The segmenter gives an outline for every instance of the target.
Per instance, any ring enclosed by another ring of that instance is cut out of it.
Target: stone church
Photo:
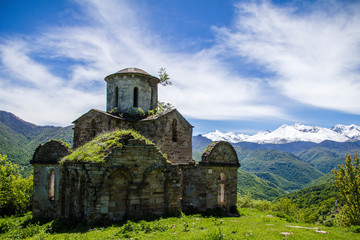
[[[141,218],[150,215],[160,215],[177,213],[181,211],[192,210],[202,212],[209,209],[222,208],[227,212],[237,203],[237,171],[240,166],[235,150],[229,143],[220,141],[210,144],[202,155],[201,160],[197,164],[192,158],[192,125],[175,109],[156,113],[159,79],[140,69],[134,68],[127,68],[105,77],[107,92],[107,112],[92,109],[74,121],[73,149],[61,141],[50,140],[37,148],[31,161],[34,169],[33,217],[56,218],[66,217],[83,218],[90,221],[106,218],[119,221],[125,217]],[[102,149],[109,144],[110,137],[115,144],[100,156],[96,158],[91,156],[94,146]],[[134,130],[127,132],[123,129]]]

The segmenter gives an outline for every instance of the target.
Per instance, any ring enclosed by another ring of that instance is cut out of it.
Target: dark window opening
[[[115,87],[115,107],[118,108],[119,96],[119,91],[118,87]]]
[[[150,105],[150,109],[154,109],[156,107],[154,103],[154,91],[152,87],[151,90],[151,94]]]
[[[133,103],[133,107],[136,107],[137,109],[138,105],[138,89],[136,86],[134,89],[134,96]]]
[[[177,142],[177,120],[174,119],[172,123],[172,140],[173,142]]]
[[[90,132],[92,138],[94,138],[96,135],[96,128],[97,128],[96,124],[95,119],[92,119],[91,123],[91,127]]]

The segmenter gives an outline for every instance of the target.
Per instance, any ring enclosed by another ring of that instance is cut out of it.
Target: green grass
[[[96,227],[79,224],[75,227],[59,230],[59,220],[50,222],[43,224],[32,223],[30,215],[20,218],[8,218],[13,225],[7,228],[5,223],[7,219],[0,219],[0,239],[173,239],[281,239],[360,239],[360,234],[349,231],[349,228],[341,227],[327,227],[318,225],[299,223],[291,223],[282,218],[269,216],[270,213],[260,211],[255,209],[241,208],[239,210],[241,217],[227,217],[223,218],[207,217],[202,217],[198,215],[185,216],[154,220],[155,221],[141,221],[135,222],[129,221],[122,224],[110,224],[104,227]],[[72,221],[68,222],[60,220],[60,224],[69,226],[78,222]],[[279,233],[288,232],[293,233],[286,238]],[[315,229],[328,232],[328,234],[315,233]]]
[[[133,130],[120,130],[112,132],[103,134],[98,136],[93,140],[78,148],[73,152],[69,155],[65,157],[61,160],[61,163],[72,162],[105,162],[104,157],[108,155],[113,148],[117,147],[121,147],[129,141],[129,139],[143,139],[147,144],[156,145],[147,139],[137,132]]]

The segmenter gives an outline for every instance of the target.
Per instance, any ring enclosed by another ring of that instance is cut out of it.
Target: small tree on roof
[[[159,73],[160,84],[164,86],[171,85],[172,85],[172,81],[171,83],[170,78],[166,71],[166,68],[160,68],[158,73]]]

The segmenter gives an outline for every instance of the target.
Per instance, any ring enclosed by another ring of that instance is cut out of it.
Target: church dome
[[[141,69],[137,68],[127,68],[123,69],[115,73],[140,73],[148,75],[151,75],[149,74],[145,71]]]
[[[111,78],[115,76],[133,74],[142,76],[147,77],[149,77],[159,83],[161,81],[158,78],[151,75],[145,71],[139,68],[131,67],[127,68],[125,68],[116,72],[105,77],[105,80],[106,82]]]

